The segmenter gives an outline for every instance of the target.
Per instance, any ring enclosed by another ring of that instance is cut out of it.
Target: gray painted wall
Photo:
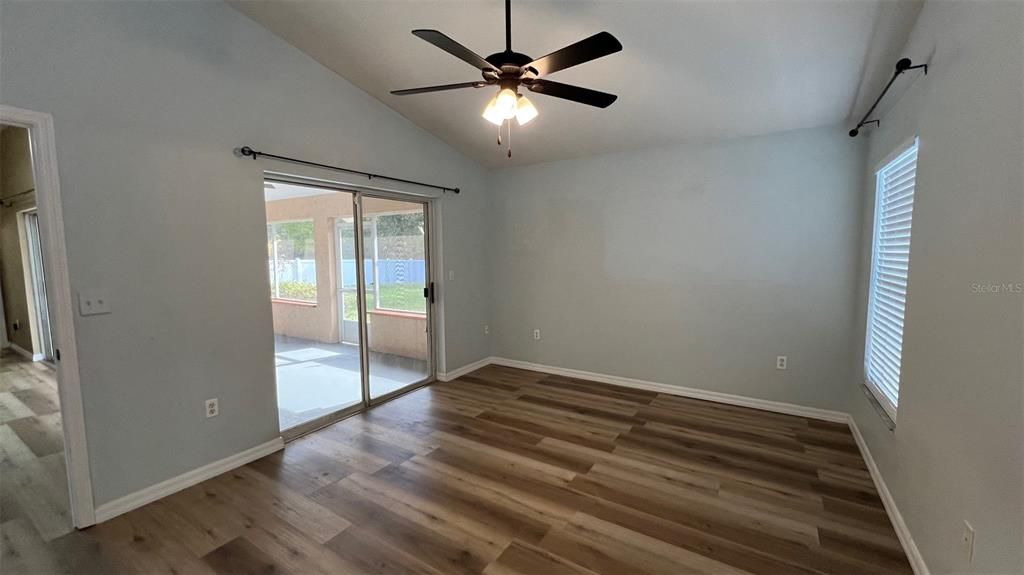
[[[220,2],[4,2],[2,6],[2,102],[54,115],[72,290],[106,288],[114,311],[111,315],[77,318],[82,386],[96,502],[102,503],[269,440],[278,435],[272,352],[272,326],[265,258],[265,220],[261,170],[274,165],[235,158],[230,151],[241,144],[416,179],[462,186],[461,196],[443,198],[444,232],[442,254],[446,268],[455,270],[457,280],[446,285],[448,365],[459,366],[491,354],[488,342],[478,335],[489,309],[489,279],[479,247],[487,227],[483,173],[476,165],[236,11]],[[220,398],[221,416],[205,420],[202,401],[212,396]]]
[[[863,355],[875,171],[878,164],[917,133],[920,137],[899,407],[895,432],[890,432],[854,384],[863,380],[862,366],[851,384],[847,409],[855,419],[932,573],[1021,573],[1024,470],[1022,414],[1024,293],[979,293],[981,285],[1024,283],[1024,241],[1022,229],[1024,186],[1024,101],[1022,72],[1024,3],[926,2],[904,53],[915,61],[930,61],[928,76],[919,76],[890,112],[883,117],[880,128],[866,131],[871,140],[864,191],[861,291],[858,319],[858,359]],[[975,561],[968,564],[960,540],[965,518],[977,529]]]
[[[599,156],[496,171],[493,246],[495,353],[509,358],[702,389],[827,408],[838,408],[853,363],[854,305],[859,233],[859,194],[862,187],[863,141],[849,139],[841,128],[827,128],[696,145]],[[789,370],[775,370],[776,355],[788,355]],[[541,341],[531,339],[534,328],[542,329]]]

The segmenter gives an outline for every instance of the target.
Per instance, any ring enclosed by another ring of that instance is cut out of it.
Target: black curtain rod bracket
[[[248,146],[244,146],[236,150],[243,157],[250,157],[254,160],[264,157],[291,163],[364,176],[369,180],[380,179],[432,188],[447,192],[460,193],[460,189],[456,187],[448,187],[373,173],[336,166],[318,163],[295,158],[268,153],[256,150]]]
[[[855,128],[851,129],[849,133],[849,137],[856,137],[859,133],[860,128],[869,124],[874,124],[880,127],[880,119],[869,120],[868,119],[875,110],[898,76],[910,70],[918,69],[922,69],[927,76],[928,64],[921,64],[914,66],[910,58],[902,58],[896,64],[894,73],[881,93]]]

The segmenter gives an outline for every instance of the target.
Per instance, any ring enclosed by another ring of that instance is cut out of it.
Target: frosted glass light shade
[[[517,102],[516,117],[519,125],[524,125],[539,115],[539,113],[533,104],[524,96],[520,96]]]
[[[505,119],[504,115],[498,111],[496,104],[497,97],[490,100],[481,116],[493,124],[498,126],[502,125]]]
[[[517,108],[517,96],[516,92],[506,87],[499,92],[495,100],[495,106],[498,112],[502,114],[505,119],[510,119],[515,117]]]

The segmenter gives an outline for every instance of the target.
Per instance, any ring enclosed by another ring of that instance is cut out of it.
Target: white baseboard
[[[853,417],[849,415],[848,424],[870,473],[876,488],[891,522],[911,565],[915,575],[929,575],[929,570],[903,518],[896,505],[895,501],[884,480]]]
[[[23,348],[17,344],[10,342],[9,345],[9,349],[14,352],[28,360],[33,361],[33,354]]]
[[[494,357],[486,357],[482,359],[447,372],[438,373],[437,378],[440,381],[445,382],[450,381],[493,363]]]
[[[96,522],[100,523],[172,494],[282,449],[284,445],[283,439],[279,437],[270,441],[203,466],[101,505],[95,509]]]
[[[31,352],[12,342],[9,343],[9,348],[13,351],[17,353],[30,361],[36,362],[38,361],[42,361],[44,358],[43,354],[34,354]]]
[[[615,385],[698,399],[774,412],[835,422],[846,423],[850,417],[846,413],[786,403],[753,398],[662,383],[558,367],[492,356],[491,363],[504,366],[588,380]]]

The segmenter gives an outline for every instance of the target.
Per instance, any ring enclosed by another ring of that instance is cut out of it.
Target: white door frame
[[[88,454],[77,350],[74,328],[74,308],[69,276],[57,163],[53,119],[50,114],[0,105],[0,123],[28,128],[38,211],[42,232],[41,239],[44,256],[44,273],[48,280],[47,293],[55,352],[60,358],[56,365],[64,439],[64,448],[69,486],[72,519],[75,527],[82,528],[95,524],[95,512]]]

